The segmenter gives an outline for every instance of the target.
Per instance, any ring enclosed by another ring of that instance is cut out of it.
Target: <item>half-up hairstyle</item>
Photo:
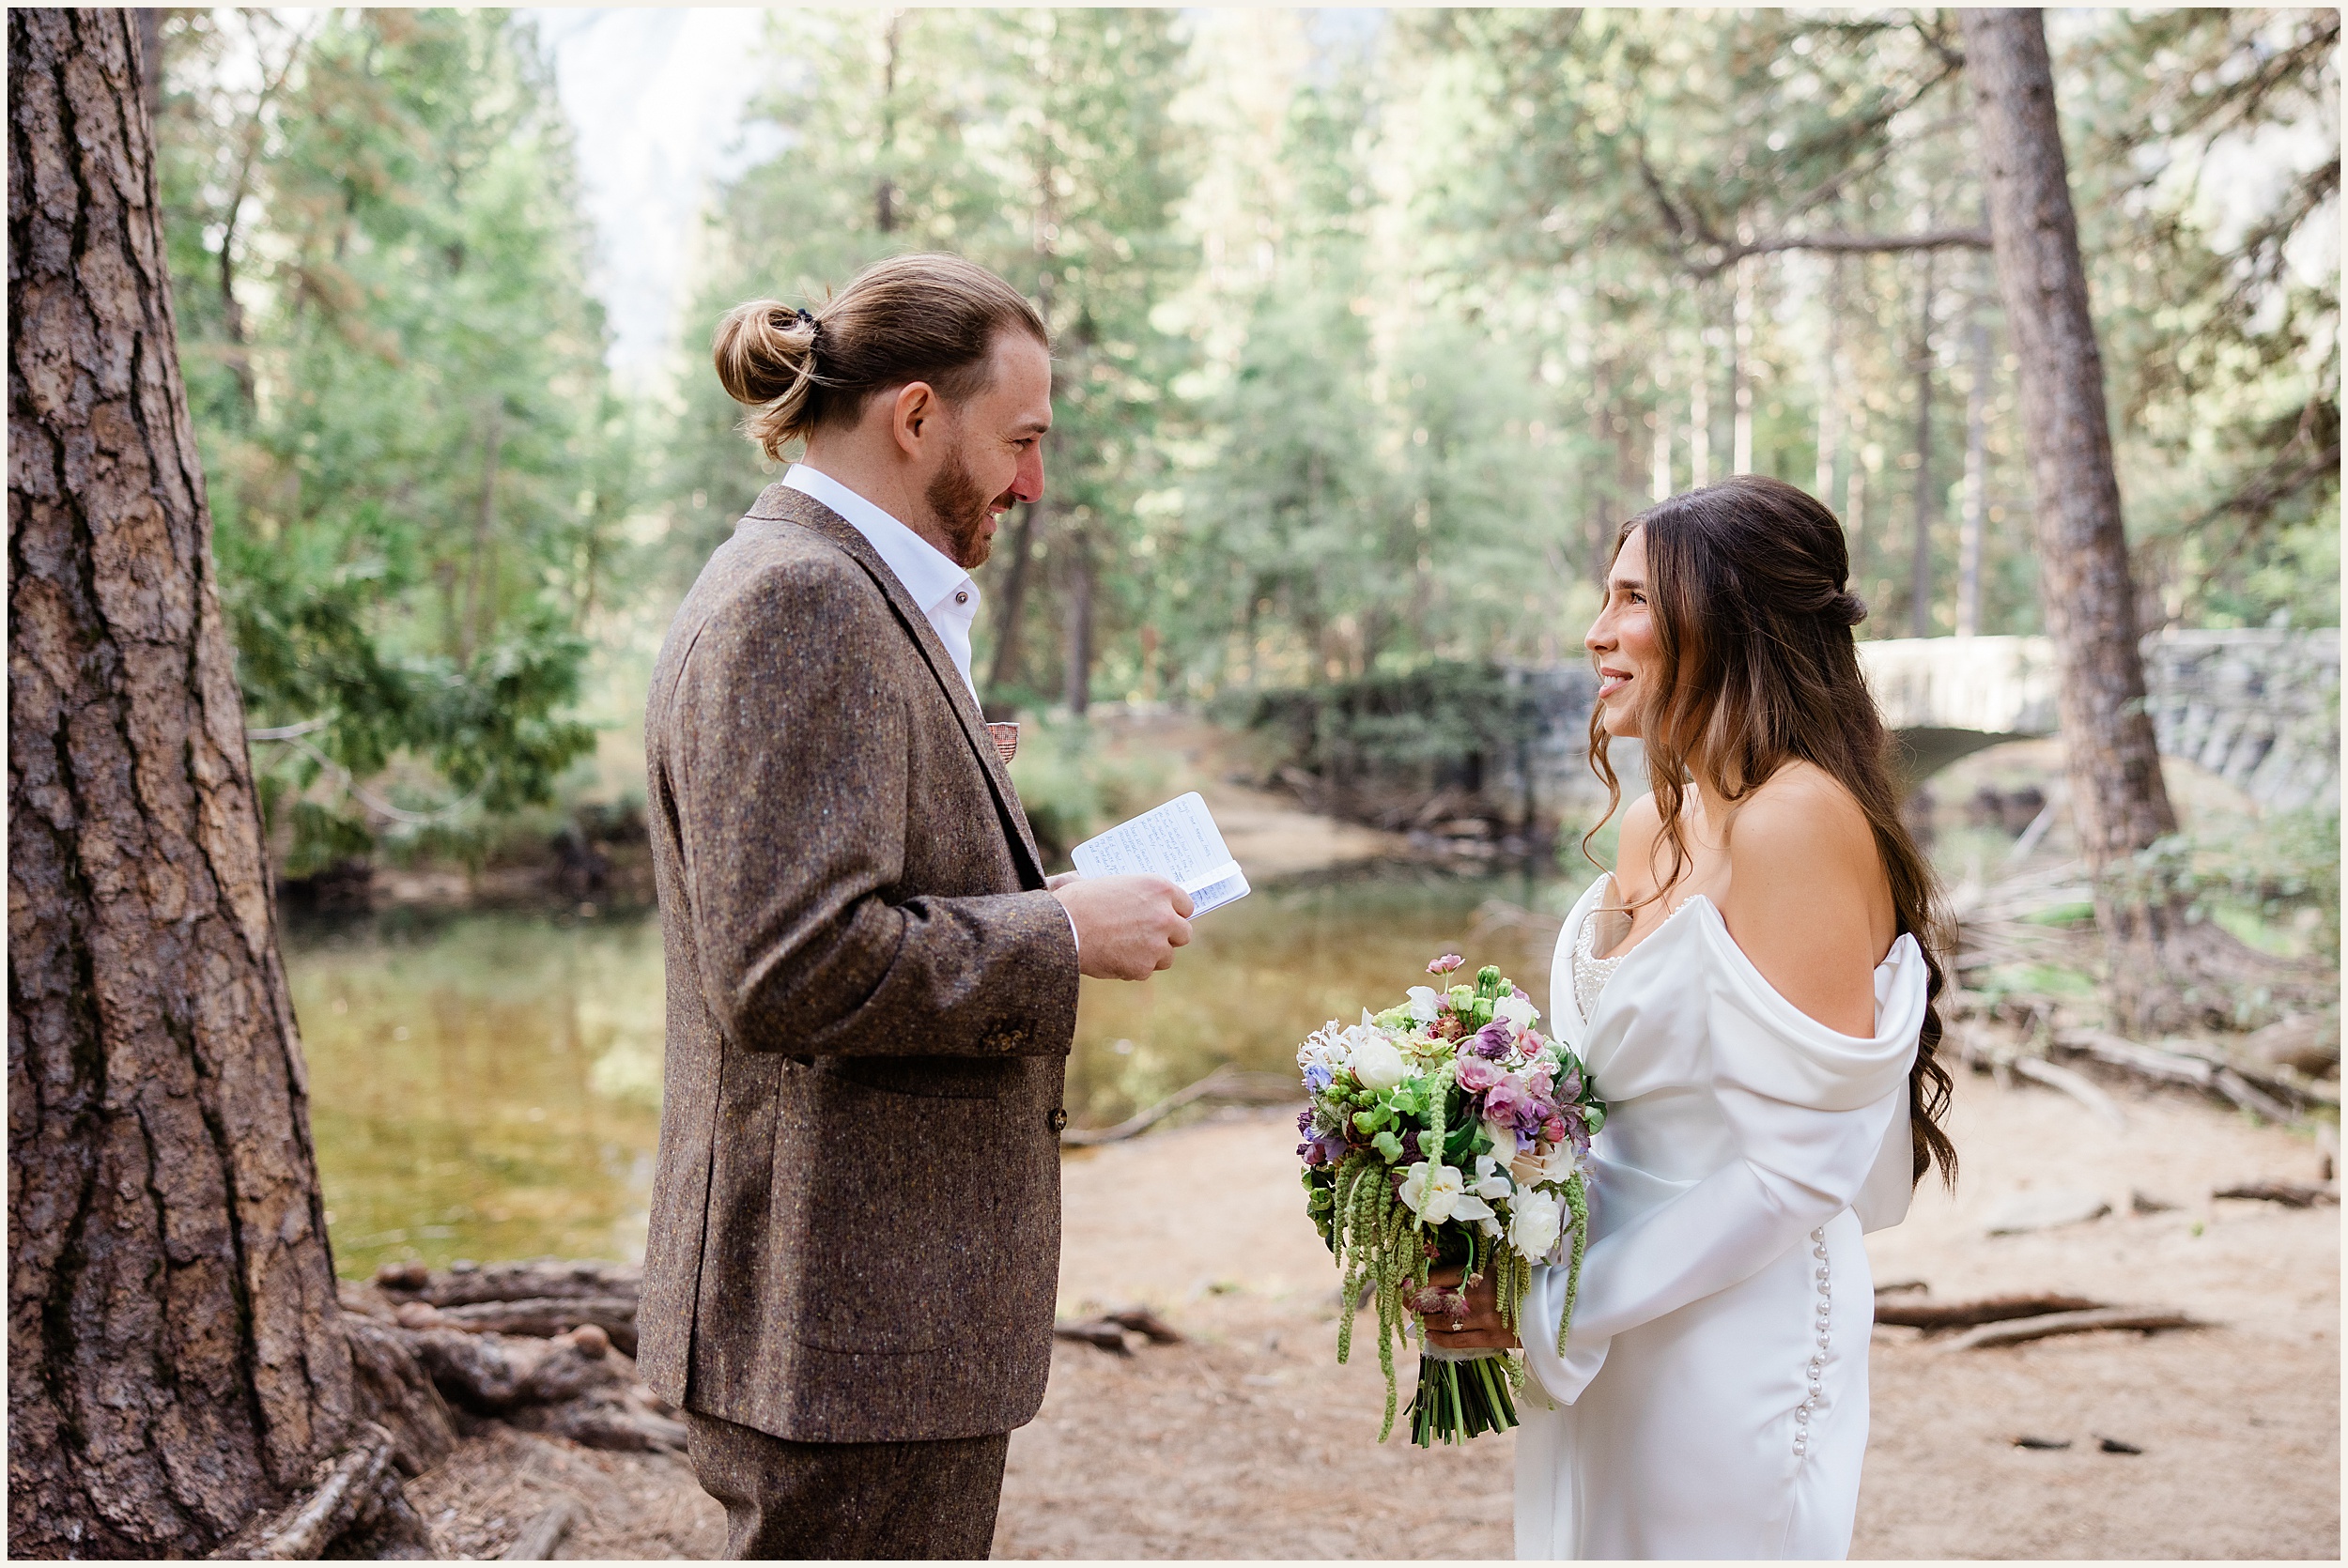
[[[918,253],[892,257],[867,267],[813,313],[765,299],[735,306],[719,321],[713,342],[713,359],[719,380],[731,398],[751,407],[743,430],[772,460],[821,426],[855,424],[872,394],[916,381],[927,382],[950,404],[984,391],[990,371],[988,356],[999,332],[1020,330],[1049,347],[1048,331],[1032,303],[986,268],[946,253]]]
[[[1701,776],[1733,809],[1791,761],[1806,761],[1838,780],[1864,811],[1889,880],[1900,932],[1915,935],[1927,966],[1927,1003],[1909,1092],[1914,1181],[1938,1162],[1945,1182],[1954,1183],[1956,1151],[1937,1121],[1951,1102],[1952,1080],[1936,1055],[1944,1029],[1936,1003],[1946,980],[1939,954],[1944,944],[1937,880],[1901,819],[1887,732],[1860,669],[1852,628],[1866,617],[1865,606],[1847,591],[1847,548],[1843,526],[1827,507],[1794,485],[1763,476],[1742,475],[1664,500],[1619,528],[1614,553],[1634,530],[1645,530],[1647,597],[1658,653],[1641,713],[1641,734],[1672,869],[1658,884],[1668,888],[1688,861],[1683,815],[1693,776]],[[1609,792],[1609,818],[1622,798],[1600,714],[1593,713],[1589,756]]]

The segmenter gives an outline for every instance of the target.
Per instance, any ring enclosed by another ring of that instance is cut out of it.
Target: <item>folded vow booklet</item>
[[[1071,854],[1077,871],[1088,877],[1127,874],[1155,874],[1176,883],[1194,901],[1194,917],[1246,895],[1251,890],[1244,873],[1230,854],[1201,795],[1193,791],[1075,846]]]

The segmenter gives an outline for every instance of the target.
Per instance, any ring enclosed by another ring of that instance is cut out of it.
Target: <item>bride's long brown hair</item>
[[[1914,1181],[1937,1163],[1949,1185],[1955,1179],[1956,1151],[1938,1121],[1951,1101],[1952,1080],[1936,1054],[1944,1030],[1936,1001],[1945,984],[1938,882],[1901,819],[1885,730],[1859,666],[1852,630],[1867,610],[1847,590],[1848,561],[1844,527],[1826,506],[1790,484],[1745,474],[1669,499],[1620,526],[1614,554],[1634,530],[1645,530],[1647,594],[1657,650],[1641,712],[1641,735],[1672,870],[1658,885],[1675,883],[1689,859],[1682,818],[1693,775],[1699,774],[1733,809],[1792,760],[1810,761],[1847,789],[1868,819],[1893,899],[1899,931],[1916,936],[1927,967],[1926,1007],[1909,1085]],[[1600,711],[1593,711],[1589,751],[1592,766],[1609,790],[1608,819],[1622,800]]]

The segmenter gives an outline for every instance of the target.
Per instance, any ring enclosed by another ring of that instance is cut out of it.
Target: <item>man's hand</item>
[[[1048,885],[1073,919],[1077,935],[1081,973],[1091,977],[1139,980],[1171,966],[1174,949],[1189,943],[1192,899],[1170,881],[1148,874],[1094,878],[1052,878]]]
[[[1466,1292],[1466,1314],[1457,1321],[1446,1314],[1423,1315],[1428,1345],[1447,1350],[1510,1349],[1519,1347],[1518,1336],[1508,1330],[1499,1311],[1494,1275],[1489,1268]],[[1430,1269],[1429,1284],[1457,1290],[1464,1270],[1458,1265]]]

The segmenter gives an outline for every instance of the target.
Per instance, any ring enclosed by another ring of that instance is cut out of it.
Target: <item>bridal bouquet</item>
[[[1343,1271],[1337,1360],[1350,1356],[1354,1303],[1374,1293],[1387,1391],[1382,1442],[1393,1432],[1398,1398],[1394,1348],[1415,1314],[1464,1314],[1464,1293],[1429,1284],[1436,1263],[1462,1265],[1468,1284],[1492,1273],[1504,1319],[1515,1330],[1534,1264],[1562,1262],[1568,1271],[1561,1349],[1585,1244],[1588,1211],[1583,1164],[1605,1113],[1575,1054],[1534,1027],[1539,1016],[1523,992],[1489,965],[1469,984],[1411,987],[1404,1002],[1348,1027],[1332,1021],[1306,1040],[1297,1055],[1310,1103],[1299,1117],[1308,1212]],[[1413,1440],[1423,1447],[1516,1425],[1512,1394],[1525,1375],[1516,1356],[1503,1352],[1453,1353],[1425,1349],[1411,1413]],[[1464,967],[1459,955],[1444,955],[1427,967],[1440,980]]]

